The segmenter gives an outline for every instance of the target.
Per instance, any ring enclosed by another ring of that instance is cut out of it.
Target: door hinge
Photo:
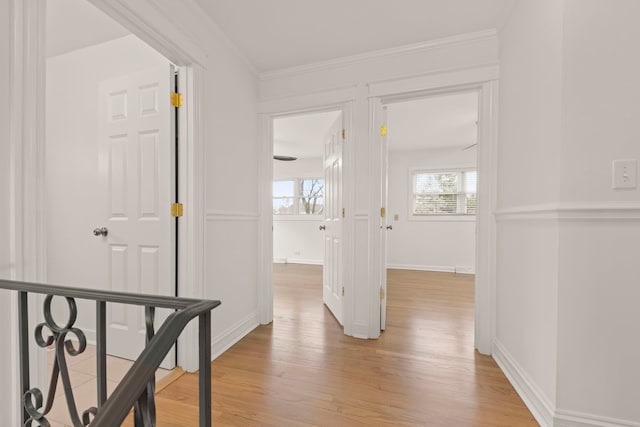
[[[380,212],[380,216],[381,218],[385,218],[386,214],[386,210],[385,207],[381,207]]]
[[[387,134],[387,127],[386,125],[382,125],[381,128],[380,132],[381,136],[385,137]]]
[[[343,286],[342,288],[342,296],[346,295],[345,294],[345,291]]]
[[[342,218],[345,218],[346,216],[345,208],[342,208]]]
[[[173,92],[171,94],[171,103],[173,106],[178,108],[182,106],[183,104],[183,97],[181,93]]]
[[[383,287],[381,285],[380,290],[380,298],[382,301],[385,297],[385,291]]]
[[[342,129],[341,136],[342,134],[342,139],[345,140],[346,138],[346,130],[344,129]]]
[[[173,203],[171,206],[171,216],[174,217],[182,217],[183,215],[183,204],[181,203]]]

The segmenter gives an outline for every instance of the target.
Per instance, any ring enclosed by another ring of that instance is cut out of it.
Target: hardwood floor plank
[[[341,327],[322,303],[322,267],[289,264],[274,266],[275,299],[273,324],[259,327],[212,363],[212,396],[214,425],[231,426],[537,426],[535,420],[493,360],[473,350],[473,276],[442,273],[390,270],[388,274],[388,291],[387,328],[378,340],[362,340],[344,336]],[[158,394],[158,426],[197,426],[197,374],[185,374]]]

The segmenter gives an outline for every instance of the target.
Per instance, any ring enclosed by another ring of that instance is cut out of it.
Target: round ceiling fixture
[[[288,156],[278,155],[274,155],[273,158],[274,160],[285,161],[292,161],[297,160],[297,157]]]

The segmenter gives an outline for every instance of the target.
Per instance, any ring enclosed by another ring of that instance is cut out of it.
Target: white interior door
[[[388,130],[386,106],[380,104],[381,112],[380,116],[381,122],[380,142],[379,146],[381,151],[380,156],[381,162],[380,166],[381,172],[381,192],[380,199],[384,208],[384,214],[380,214],[380,266],[381,270],[380,275],[380,330],[386,330],[387,274],[387,232],[392,229],[386,210],[388,206],[388,141],[387,134]]]
[[[174,116],[170,100],[173,77],[171,68],[163,67],[105,81],[100,86],[100,174],[103,180],[107,209],[101,223],[97,223],[95,227],[106,227],[109,233],[103,237],[105,259],[107,267],[107,288],[114,291],[134,292],[161,295],[175,295],[175,220],[169,215],[175,183],[173,167]],[[145,319],[143,307],[108,304],[107,321],[107,352],[119,357],[135,360],[145,346]],[[156,314],[156,330],[169,314],[167,310],[157,309]],[[161,366],[168,368],[175,367],[175,353],[171,351]]]
[[[341,113],[336,119],[325,139],[323,164],[325,184],[325,197],[324,220],[322,227],[324,228],[324,256],[323,279],[323,301],[341,325],[343,312],[342,299],[343,294],[342,269],[342,156],[343,130],[343,114]]]

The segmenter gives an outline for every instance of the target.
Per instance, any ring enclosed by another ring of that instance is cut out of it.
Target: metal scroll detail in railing
[[[50,426],[46,416],[52,410],[58,379],[62,382],[68,410],[74,427],[113,427],[121,424],[134,407],[134,426],[155,426],[155,373],[164,358],[188,323],[198,316],[199,332],[199,426],[207,427],[211,426],[211,372],[210,368],[211,352],[211,310],[220,305],[219,301],[203,300],[72,288],[14,281],[0,280],[0,289],[18,290],[19,320],[20,375],[23,409],[23,426],[30,427],[35,423],[41,426]],[[107,399],[106,378],[106,303],[117,303],[144,306],[146,325],[146,347],[110,396]],[[67,355],[73,357],[82,353],[86,347],[86,335],[78,328],[74,327],[77,316],[76,299],[93,300],[96,304],[96,351],[97,407],[86,408],[80,415],[74,398],[67,363]],[[45,321],[35,327],[35,339],[38,346],[44,348],[53,346],[55,355],[46,402],[40,389],[30,387],[29,361],[29,340],[28,293],[45,294],[43,310]],[[68,307],[69,317],[62,326],[53,318],[51,306],[54,296],[65,297]],[[166,308],[175,310],[165,321],[156,333],[154,327],[155,308]]]

